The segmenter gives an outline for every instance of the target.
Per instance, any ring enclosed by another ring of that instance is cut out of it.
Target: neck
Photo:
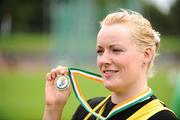
[[[111,99],[114,104],[118,104],[133,97],[138,95],[147,89],[148,89],[148,86],[147,85],[143,85],[143,87],[140,87],[140,86],[136,88],[130,87],[132,88],[125,90],[127,91],[119,92],[112,92],[111,97]]]

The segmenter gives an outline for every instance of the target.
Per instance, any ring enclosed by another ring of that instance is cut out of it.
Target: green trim
[[[86,73],[97,77],[103,77],[101,75],[91,72],[84,70],[76,68],[69,68],[70,72],[72,70],[74,70]]]
[[[144,101],[151,96],[152,96],[152,92],[149,93],[145,96],[141,98],[136,101],[135,101],[132,103],[117,110],[116,110],[111,114],[106,118],[109,118],[122,111],[126,109],[131,107],[132,106]]]

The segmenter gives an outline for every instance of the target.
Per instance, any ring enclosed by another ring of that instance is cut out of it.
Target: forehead
[[[100,44],[105,44],[109,43],[114,44],[130,44],[131,40],[132,42],[131,38],[131,34],[130,30],[131,30],[129,25],[125,24],[115,24],[113,25],[103,26],[100,30],[97,36],[97,45]]]

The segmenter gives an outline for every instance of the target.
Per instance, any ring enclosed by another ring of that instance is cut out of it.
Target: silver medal
[[[60,90],[64,90],[68,88],[70,84],[70,81],[68,76],[66,75],[58,75],[55,80],[55,84],[56,88]]]

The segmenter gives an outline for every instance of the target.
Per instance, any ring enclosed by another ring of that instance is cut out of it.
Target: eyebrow
[[[118,44],[112,44],[108,46],[109,48],[118,47],[124,48],[122,45]],[[97,44],[96,49],[100,48],[104,48],[100,45],[98,45]]]
[[[122,45],[118,44],[113,44],[109,46],[110,48],[115,47],[124,47]]]

